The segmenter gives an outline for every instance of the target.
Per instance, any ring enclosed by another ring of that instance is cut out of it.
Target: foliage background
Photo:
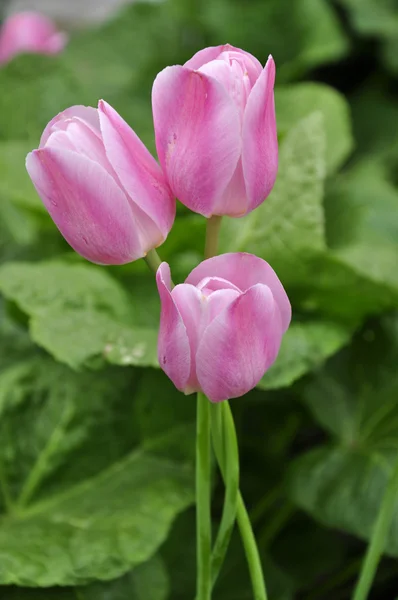
[[[102,28],[75,33],[65,53],[57,58],[21,56],[0,72],[0,599],[11,600],[181,600],[194,597],[195,554],[193,492],[194,400],[177,393],[156,365],[156,339],[159,307],[154,283],[142,261],[123,267],[103,268],[86,263],[69,249],[48,217],[24,170],[25,153],[37,146],[42,129],[53,115],[72,104],[95,104],[101,97],[112,103],[154,152],[150,99],[152,79],[165,65],[182,63],[201,47],[228,42],[254,53],[263,63],[271,51],[278,65],[276,97],[281,156],[278,182],[269,200],[243,221],[225,219],[222,232],[222,251],[245,250],[259,254],[276,268],[293,302],[294,318],[277,362],[253,393],[232,402],[242,454],[242,487],[253,517],[272,600],[342,600],[349,598],[391,469],[398,457],[398,269],[398,10],[394,0],[169,0],[161,4],[134,4]],[[181,281],[202,257],[205,221],[179,205],[176,223],[160,254],[172,264],[174,280]],[[243,600],[252,596],[238,538],[233,544],[214,599]],[[395,600],[398,593],[398,501],[397,510],[371,599]],[[215,524],[222,506],[222,489],[215,471],[213,505]]]

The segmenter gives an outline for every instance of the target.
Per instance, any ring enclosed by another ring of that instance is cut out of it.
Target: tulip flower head
[[[24,53],[29,53],[49,55],[61,52],[64,48],[68,39],[66,33],[58,31],[54,23],[47,17],[39,13],[33,12],[21,12],[10,16],[3,24],[0,31],[0,64],[4,64],[10,61],[14,56]]]
[[[207,48],[197,53],[183,66],[166,67],[157,77],[153,85],[152,100],[157,150],[160,161],[174,195],[190,209],[207,217],[215,215],[243,216],[259,206],[271,192],[276,178],[278,162],[278,150],[274,98],[275,64],[270,56],[264,68],[255,57],[244,51],[228,45]]]
[[[123,264],[145,256],[148,251],[160,245],[168,235],[175,218],[175,201],[158,164],[134,132],[113,108],[101,100],[97,109],[77,105],[62,112],[49,123],[42,136],[39,148],[28,155],[26,164],[28,172],[51,217],[66,240],[77,252],[90,261],[102,264]]]
[[[210,400],[214,402],[241,396],[253,388],[276,359],[283,335],[290,324],[291,314],[290,302],[282,285],[274,271],[267,262],[253,255],[245,253],[229,253],[206,260],[193,270],[184,283],[171,288],[170,268],[166,263],[162,263],[157,272],[157,283],[161,301],[161,316],[158,349],[159,362],[161,367],[179,390],[189,393],[202,390]]]

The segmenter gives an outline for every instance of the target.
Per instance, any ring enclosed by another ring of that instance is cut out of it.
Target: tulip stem
[[[205,249],[205,259],[213,257],[217,255],[219,233],[221,224],[222,216],[214,215],[207,220],[206,234]]]
[[[156,250],[155,249],[151,249],[144,258],[144,259],[148,266],[151,271],[155,274],[156,274],[158,268],[162,262]]]
[[[248,564],[254,597],[254,600],[267,600],[267,596],[264,577],[258,549],[246,507],[241,494],[238,490],[237,503],[237,520],[245,552]],[[213,445],[216,456],[225,484],[228,485],[227,472],[227,460],[225,450],[231,447],[231,442],[224,441],[224,444],[220,444],[218,439],[215,444],[213,435]],[[223,433],[226,438],[231,438],[236,440],[236,432],[232,413],[228,402],[224,401],[223,404],[225,408],[222,414],[223,420]],[[233,447],[235,442],[232,442]]]
[[[196,600],[210,600],[212,584],[211,577],[211,456],[210,433],[210,403],[206,396],[202,393],[198,391],[197,398],[197,425],[196,448],[196,503],[197,541],[197,591]]]
[[[212,580],[214,585],[217,579],[225,558],[235,523],[237,511],[237,504],[239,488],[239,456],[237,439],[232,414],[229,408],[227,401],[217,404],[211,405],[211,427],[213,444],[220,466],[220,470],[222,464],[223,472],[222,474],[225,481],[225,499],[221,521],[219,529],[213,549],[212,556]]]
[[[353,600],[365,600],[367,599],[381,558],[385,547],[386,541],[394,514],[398,492],[398,461],[395,466],[388,482],[386,488],[379,512],[373,531],[371,539],[364,561],[362,565],[360,574],[353,596]]]

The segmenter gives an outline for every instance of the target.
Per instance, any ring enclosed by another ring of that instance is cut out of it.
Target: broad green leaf
[[[193,479],[191,470],[167,459],[152,456],[148,451],[137,450],[99,475],[70,488],[65,492],[33,505],[27,509],[4,517],[0,521],[0,580],[2,584],[12,584],[41,586],[81,584],[94,579],[108,580],[121,575],[133,567],[148,560],[167,536],[170,525],[177,514],[192,502],[192,487]]]
[[[102,358],[112,364],[124,366],[130,365],[158,367],[157,350],[157,330],[153,328],[137,327],[125,324],[106,314],[88,309],[64,309],[57,307],[50,307],[45,315],[33,315],[30,324],[31,339],[44,348],[58,360],[67,364],[73,368],[78,368],[82,365],[88,364],[91,359]]]
[[[381,48],[383,56],[387,65],[396,73],[398,69],[397,51],[398,45],[398,9],[395,0],[379,0],[375,2],[372,0],[339,0],[347,11],[353,26],[359,34],[373,38],[377,37],[382,41]]]
[[[376,3],[371,0],[340,0],[338,1],[346,7],[353,22],[358,31],[365,34],[377,34],[388,37],[394,35],[398,35],[398,12],[395,0],[380,0]]]
[[[256,55],[264,65],[268,55],[272,53],[278,66],[278,77],[285,80],[293,78],[318,65],[339,59],[347,52],[348,44],[332,7],[323,0],[302,0],[292,3],[288,0],[270,0],[266,2],[259,0],[248,3],[243,0],[232,0],[228,2],[224,0],[208,0],[202,3],[201,18],[209,30],[214,44],[220,43],[221,38],[238,47],[244,48]]]
[[[304,400],[317,420],[333,436],[331,441],[299,457],[292,465],[288,485],[291,499],[298,505],[324,524],[347,531],[365,539],[369,539],[381,502],[387,482],[398,458],[398,412],[397,408],[398,380],[396,369],[398,354],[398,322],[395,316],[384,319],[381,323],[367,326],[350,348],[335,357],[325,369],[304,390]],[[385,552],[398,557],[398,518],[394,518]]]
[[[134,380],[130,370],[108,369],[98,373],[75,373],[67,368],[31,351],[30,357],[14,354],[14,362],[0,371],[0,460],[3,488],[10,510],[16,505],[27,504],[45,485],[54,486],[51,477],[56,472],[60,478],[57,489],[99,472],[114,461],[124,456],[133,446],[133,440],[126,416],[131,416],[130,389]],[[82,453],[79,457],[79,465],[69,462],[70,454]]]
[[[222,230],[222,251],[246,251],[256,254],[270,262],[284,283],[300,282],[306,270],[305,258],[325,250],[324,219],[322,202],[325,173],[325,135],[322,114],[317,111],[302,120],[286,134],[281,146],[279,173],[275,187],[270,196],[261,206],[244,218],[242,222],[238,219],[225,219]]]
[[[323,114],[326,140],[325,156],[328,175],[337,170],[346,159],[352,151],[354,142],[351,130],[349,107],[344,97],[331,87],[316,83],[302,83],[300,84],[276,87],[276,97],[275,95],[277,114],[278,133],[283,136],[301,120],[314,112],[319,111]]]
[[[150,327],[145,323],[149,296],[141,293],[141,279],[136,280],[138,291],[134,291],[135,298],[130,297],[125,290],[105,269],[86,265],[70,265],[60,262],[53,261],[40,263],[10,263],[0,267],[0,291],[30,317],[30,329],[33,340],[59,360],[74,368],[78,368],[93,359],[100,358],[114,364],[123,365],[157,366],[157,324]],[[154,282],[150,315],[153,323],[153,308],[157,319],[158,300]]]
[[[385,169],[377,162],[367,160],[358,163],[351,169],[335,180],[326,198],[327,232],[328,242],[334,250],[334,254],[357,272],[374,281],[389,286],[398,292],[398,274],[395,267],[398,254],[398,191],[387,178]]]
[[[387,83],[381,82],[376,78],[372,78],[366,84],[358,89],[351,95],[350,100],[352,111],[354,134],[357,141],[357,153],[368,154],[379,160],[388,157],[396,161],[398,142],[398,108],[395,98],[391,93]]]
[[[274,389],[282,387],[287,387],[306,373],[321,365],[327,359],[348,342],[350,335],[350,330],[335,323],[320,320],[305,322],[293,322],[283,338],[281,349],[276,362],[260,381],[258,387],[262,389]]]
[[[75,588],[30,589],[26,588],[8,587],[0,588],[1,597],[5,600],[149,600],[166,600],[168,596],[169,586],[168,576],[161,558],[157,555],[120,578],[104,583],[96,583]]]

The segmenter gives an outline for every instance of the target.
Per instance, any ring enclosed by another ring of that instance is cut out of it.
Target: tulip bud
[[[57,54],[63,50],[67,42],[67,36],[65,33],[58,31],[54,24],[48,17],[35,12],[21,12],[10,16],[4,23],[0,31],[0,64],[6,63],[12,59],[16,55],[24,53],[47,54]]]
[[[207,217],[214,215],[244,216],[262,203],[272,190],[276,178],[278,162],[278,150],[274,98],[275,64],[270,56],[264,69],[251,54],[228,45],[207,48],[199,52],[183,66],[168,67],[158,74],[153,86],[152,99],[157,151],[160,161],[174,195],[190,209]]]
[[[161,313],[158,352],[160,366],[179,390],[188,393],[203,391],[211,401],[215,402],[241,396],[253,388],[276,359],[283,335],[290,324],[291,314],[290,302],[282,285],[274,271],[267,262],[253,255],[245,253],[229,253],[206,260],[193,270],[185,282],[171,289],[170,269],[167,263],[162,263],[157,272],[157,283],[161,301]]]
[[[147,252],[163,243],[171,228],[175,217],[175,201],[165,180],[160,167],[134,132],[112,107],[100,100],[98,110],[91,107],[77,106],[67,109],[52,120],[45,129],[40,142],[40,147],[28,155],[26,164],[28,172],[51,217],[66,240],[74,250],[90,261],[102,264],[124,264],[144,256]]]

